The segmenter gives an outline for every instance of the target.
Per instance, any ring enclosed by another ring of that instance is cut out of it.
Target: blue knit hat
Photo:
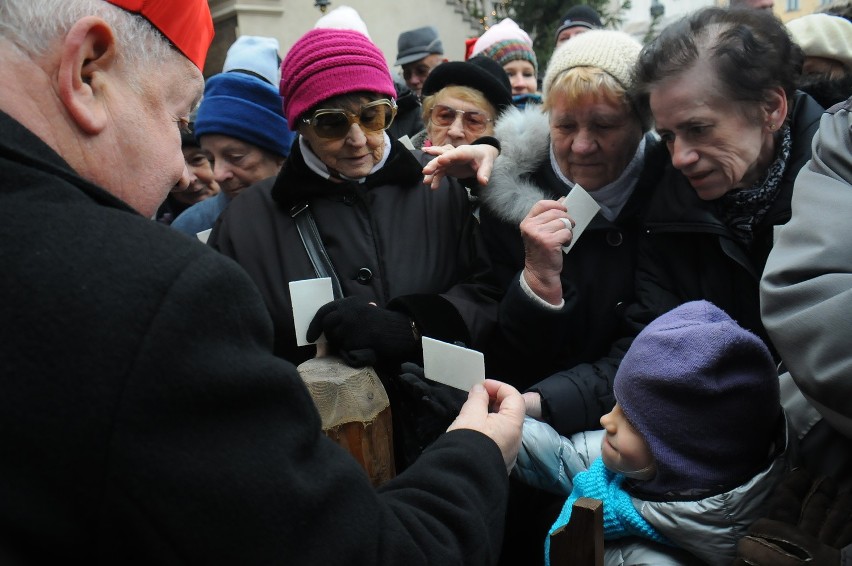
[[[198,139],[207,134],[218,134],[232,137],[259,147],[276,155],[288,157],[294,137],[283,114],[282,100],[278,92],[277,88],[256,77],[242,73],[229,72],[216,75],[208,79],[195,123],[195,134]]]
[[[656,319],[637,336],[621,363],[614,380],[614,394],[628,420],[646,441],[656,462],[657,474],[647,482],[634,481],[633,485],[643,498],[694,500],[721,493],[744,483],[767,465],[780,414],[779,382],[775,364],[766,346],[758,337],[741,327],[724,312],[707,301],[696,301],[683,304]]]

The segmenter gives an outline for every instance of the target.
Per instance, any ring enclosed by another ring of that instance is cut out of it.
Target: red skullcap
[[[203,70],[205,59],[214,34],[211,14],[206,0],[106,0],[111,3],[130,12],[142,15],[155,27],[184,55],[201,70]]]

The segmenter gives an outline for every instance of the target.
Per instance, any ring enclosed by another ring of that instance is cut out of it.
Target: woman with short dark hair
[[[646,236],[640,250],[637,286],[638,302],[629,309],[630,318],[640,325],[684,302],[703,298],[716,304],[741,324],[770,343],[760,319],[758,285],[777,228],[789,221],[794,177],[811,156],[811,142],[824,109],[806,94],[794,91],[804,57],[779,20],[766,11],[706,8],[667,27],[657,39],[644,48],[637,66],[637,86],[654,116],[656,128],[671,154],[671,164],[654,196],[645,222]]]

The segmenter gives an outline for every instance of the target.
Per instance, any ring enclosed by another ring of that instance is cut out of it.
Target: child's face
[[[644,439],[628,421],[619,404],[617,402],[612,411],[601,417],[600,422],[607,435],[602,442],[602,457],[604,465],[610,470],[617,473],[621,473],[632,479],[645,480],[651,479],[655,473],[654,459]]]

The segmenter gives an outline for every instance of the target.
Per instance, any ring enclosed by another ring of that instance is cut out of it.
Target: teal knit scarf
[[[672,544],[647,522],[632,504],[631,498],[621,486],[625,476],[613,473],[604,466],[602,459],[598,458],[592,464],[589,469],[576,475],[573,479],[573,490],[565,503],[559,516],[551,528],[545,542],[545,565],[550,566],[550,537],[558,530],[568,524],[574,502],[581,497],[589,497],[603,501],[604,525],[604,539],[610,540],[633,535],[666,544]]]

